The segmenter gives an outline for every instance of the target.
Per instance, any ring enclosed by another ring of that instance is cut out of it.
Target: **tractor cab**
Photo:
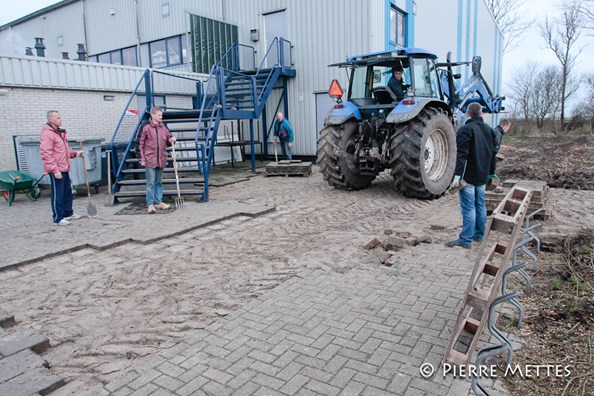
[[[347,100],[358,108],[363,118],[368,118],[381,112],[387,114],[400,104],[414,104],[414,97],[424,97],[442,100],[443,95],[436,63],[436,55],[424,50],[416,48],[403,48],[398,50],[368,54],[351,57],[345,62],[329,65],[348,69],[349,84]],[[400,73],[402,78],[401,82],[395,82]],[[330,94],[336,99],[336,95]],[[396,87],[396,91],[391,87]]]

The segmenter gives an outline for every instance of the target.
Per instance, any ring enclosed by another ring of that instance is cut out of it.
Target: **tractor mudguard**
[[[344,123],[351,118],[355,118],[359,121],[363,120],[359,109],[356,105],[348,101],[341,103],[339,108],[334,107],[327,116],[325,120],[324,125],[340,125]]]
[[[414,97],[414,104],[409,105],[405,104],[401,101],[388,115],[386,118],[386,122],[389,123],[398,124],[406,122],[414,118],[430,103],[436,100],[432,98]]]

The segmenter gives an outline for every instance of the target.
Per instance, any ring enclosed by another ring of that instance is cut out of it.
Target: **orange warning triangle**
[[[330,97],[334,97],[341,98],[343,95],[343,91],[339,83],[335,78],[331,83],[328,93]]]

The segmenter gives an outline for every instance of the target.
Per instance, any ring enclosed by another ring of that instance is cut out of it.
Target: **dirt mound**
[[[594,395],[594,360],[592,356],[592,330],[594,326],[594,230],[586,229],[573,236],[545,242],[543,256],[538,272],[534,276],[533,291],[520,299],[525,308],[525,325],[522,329],[508,328],[513,332],[520,332],[528,344],[514,353],[514,363],[522,365],[557,365],[566,366],[571,373],[569,376],[550,376],[536,380],[518,377],[505,377],[505,381],[512,394],[565,395]]]
[[[594,190],[594,138],[587,136],[582,136],[575,138],[531,138],[510,136],[505,139],[500,152],[505,158],[498,166],[498,173],[501,178],[508,179],[525,179],[546,181],[550,187],[583,190]]]

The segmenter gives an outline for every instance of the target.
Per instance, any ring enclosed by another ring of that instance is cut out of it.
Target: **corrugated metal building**
[[[44,38],[46,57],[61,58],[66,51],[74,59],[80,43],[84,45],[90,61],[135,66],[201,71],[210,64],[204,54],[214,57],[234,38],[223,26],[232,25],[240,44],[252,45],[261,56],[274,36],[283,36],[292,43],[292,60],[298,76],[288,82],[288,115],[297,133],[294,155],[315,155],[316,141],[325,115],[332,103],[326,92],[332,79],[337,78],[343,86],[348,86],[345,72],[326,65],[345,60],[347,56],[390,49],[397,46],[422,47],[434,52],[443,60],[449,50],[454,61],[471,60],[473,55],[481,55],[483,59],[482,73],[495,92],[500,92],[501,80],[502,36],[484,0],[234,0],[67,0],[0,27],[0,53],[24,55],[26,47],[34,47],[36,37]],[[266,120],[273,120],[279,93],[273,93]],[[192,27],[191,15],[198,15],[205,28]],[[471,73],[464,68],[460,70],[464,79]]]

